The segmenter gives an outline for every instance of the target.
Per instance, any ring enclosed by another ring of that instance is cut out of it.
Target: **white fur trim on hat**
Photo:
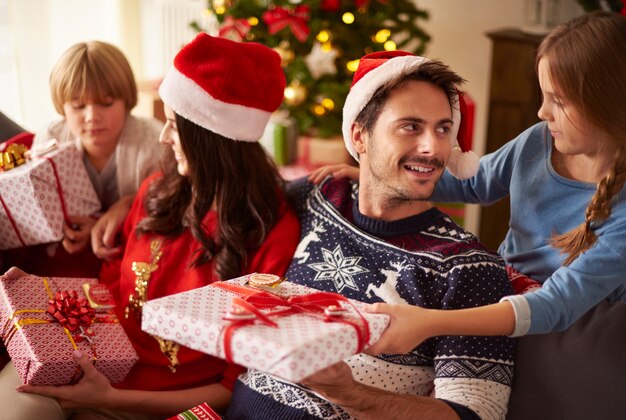
[[[272,113],[256,108],[223,102],[215,98],[192,80],[178,71],[175,67],[172,67],[163,80],[159,88],[159,94],[164,104],[170,107],[176,113],[198,125],[230,139],[252,142],[258,141],[263,134],[266,125]]]

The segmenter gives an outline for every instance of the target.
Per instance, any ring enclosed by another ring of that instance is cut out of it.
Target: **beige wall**
[[[486,140],[487,114],[490,76],[491,44],[485,33],[507,27],[522,27],[524,23],[525,2],[521,0],[415,0],[419,7],[429,11],[430,19],[424,23],[424,29],[433,37],[426,54],[430,58],[440,59],[449,65],[458,73],[467,80],[466,88],[476,103],[476,109],[474,139],[474,149],[480,156],[484,151]],[[583,12],[575,0],[560,0],[560,20],[565,21]],[[465,227],[473,232],[478,232],[478,206],[469,206],[469,214]]]

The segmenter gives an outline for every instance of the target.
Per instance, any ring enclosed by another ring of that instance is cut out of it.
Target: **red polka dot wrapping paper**
[[[8,341],[7,350],[23,383],[37,385],[65,385],[76,381],[80,376],[80,370],[73,353],[74,348],[63,327],[57,322],[45,322],[38,324],[29,324],[17,329]],[[44,278],[27,274],[16,268],[12,268],[0,277],[0,320],[3,330],[3,338],[16,320],[26,318],[47,321],[53,318],[47,313],[21,313],[13,318],[12,322],[7,323],[8,316],[20,310],[48,309],[49,295],[44,283]],[[119,323],[91,323],[93,347],[88,341],[75,342],[79,350],[85,355],[92,357],[94,348],[97,355],[95,366],[113,383],[121,382],[136,362],[138,357],[123,328]],[[60,291],[76,290],[79,296],[84,297],[82,285],[87,282],[96,285],[97,279],[49,277],[46,281],[52,293]]]

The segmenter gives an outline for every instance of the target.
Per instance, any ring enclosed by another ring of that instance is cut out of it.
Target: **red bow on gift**
[[[227,16],[219,31],[219,37],[225,37],[232,33],[237,33],[239,40],[243,40],[251,29],[251,26],[247,19],[244,18],[236,19],[231,16]]]
[[[236,328],[253,323],[257,320],[271,327],[277,327],[277,324],[270,318],[302,313],[322,318],[326,322],[340,322],[351,326],[356,330],[358,342],[357,347],[357,352],[361,351],[369,341],[370,333],[367,321],[354,305],[345,297],[336,293],[318,292],[300,296],[282,297],[263,291],[231,283],[219,282],[213,285],[229,291],[239,295],[233,299],[233,305],[242,309],[252,316],[248,317],[243,316],[239,318],[232,317],[225,318],[234,322],[224,331],[224,338],[225,344],[224,348],[226,359],[232,362],[231,339]],[[357,320],[342,316],[345,311],[341,308],[341,301],[353,307],[358,316]],[[264,309],[272,312],[263,312]]]
[[[51,314],[53,318],[65,328],[75,334],[75,340],[80,342],[88,336],[93,334],[89,328],[94,318],[95,312],[86,299],[82,297],[79,298],[75,290],[56,292],[53,299],[49,299],[49,306],[47,312]]]
[[[281,7],[276,7],[265,12],[262,17],[263,21],[268,25],[268,30],[270,34],[274,34],[279,31],[288,26],[293,34],[300,42],[304,42],[307,38],[310,31],[306,23],[310,19],[309,10],[309,6],[305,5],[297,6],[294,11]]]

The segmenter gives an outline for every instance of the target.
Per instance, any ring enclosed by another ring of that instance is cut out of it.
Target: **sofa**
[[[626,419],[626,302],[603,303],[592,309],[566,331],[542,335],[526,336],[518,340],[514,378],[507,419],[512,420],[544,419],[557,420],[595,420]]]

